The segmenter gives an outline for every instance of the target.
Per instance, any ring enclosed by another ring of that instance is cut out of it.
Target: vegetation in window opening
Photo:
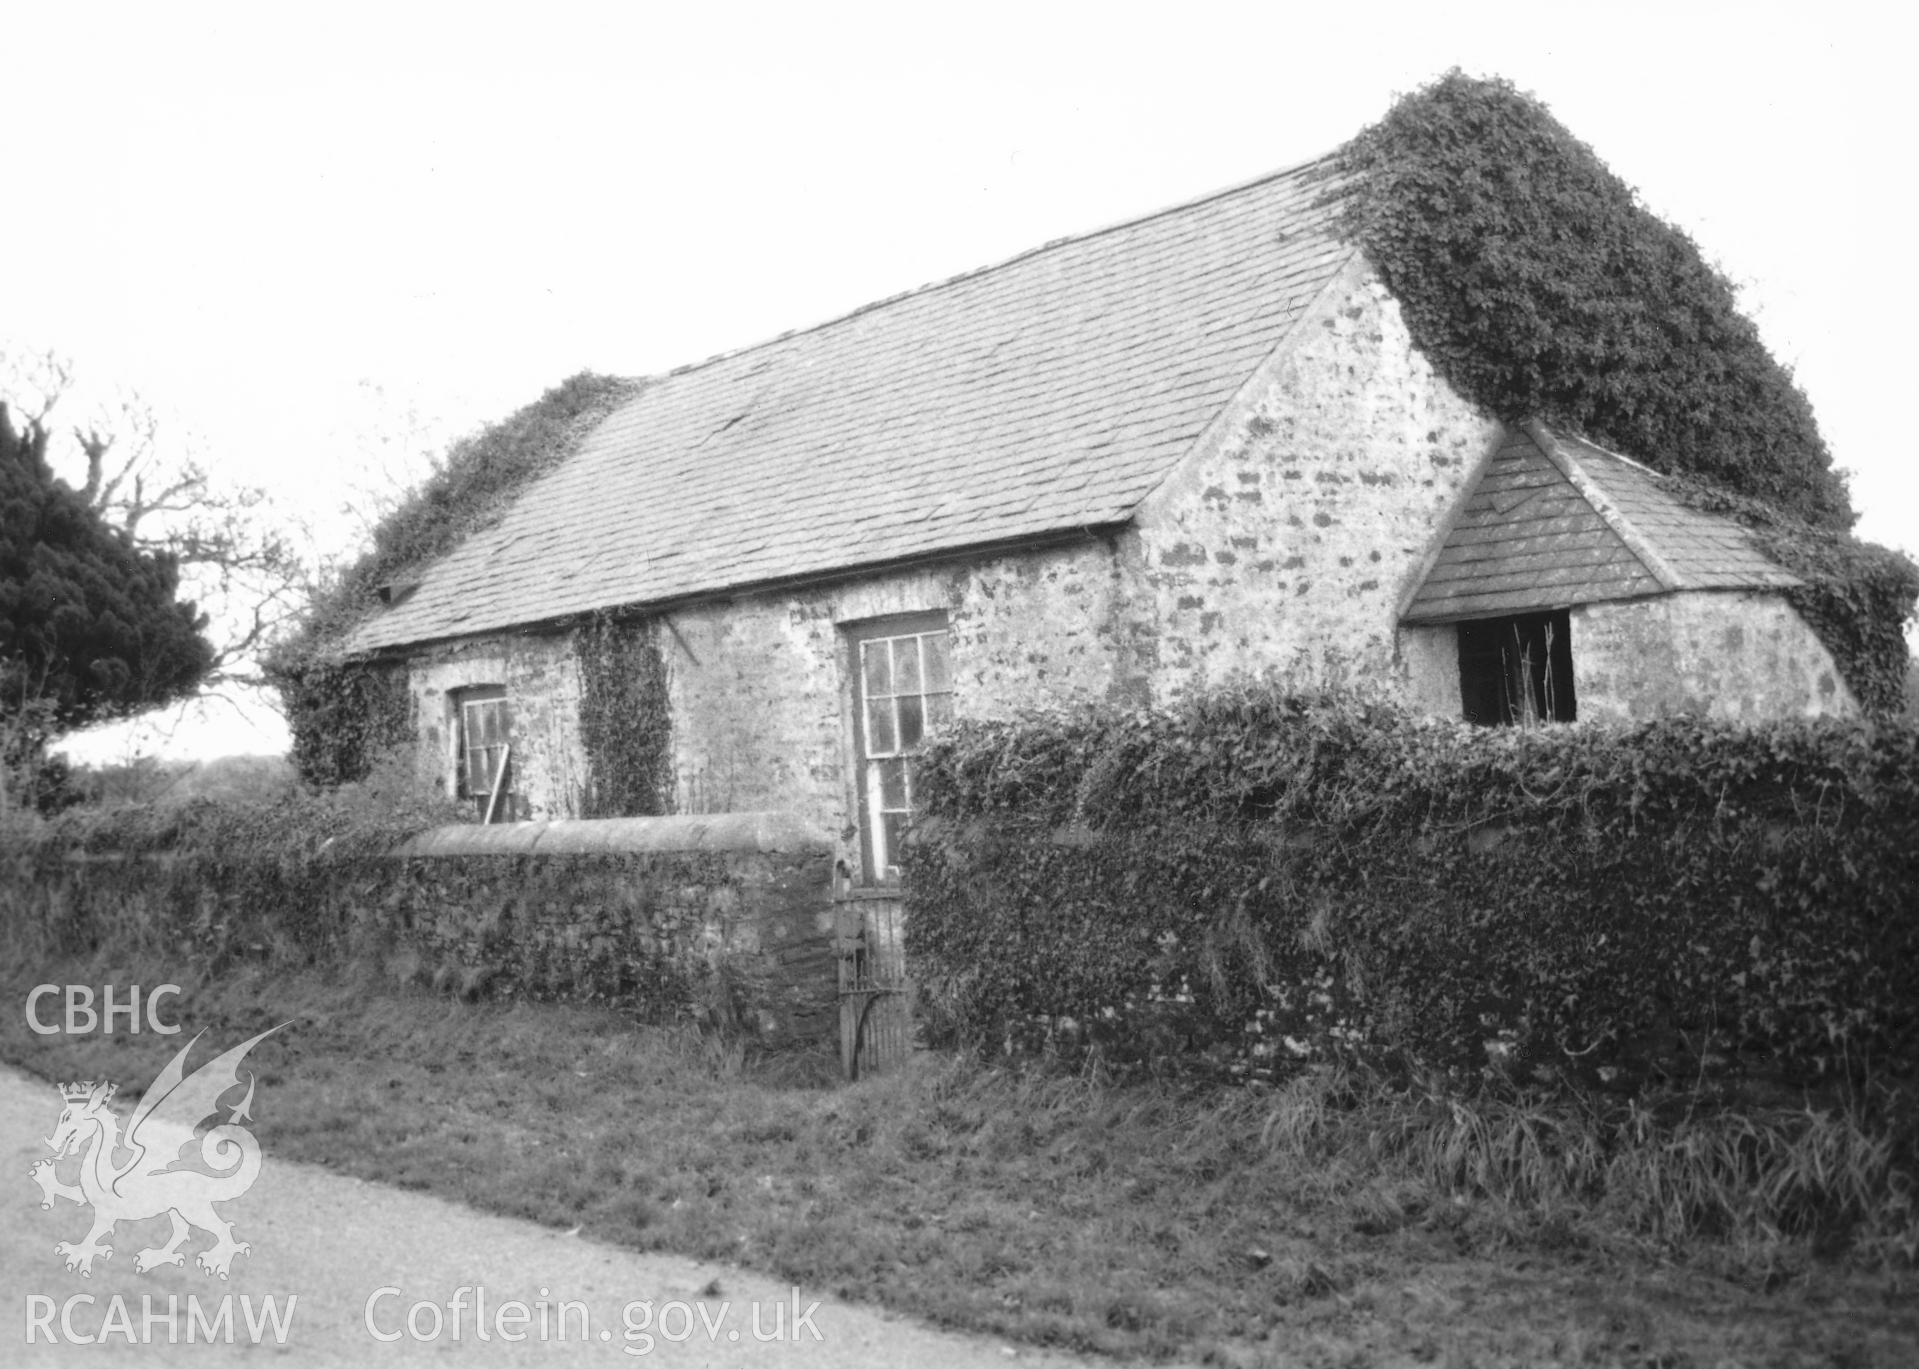
[[[570,455],[597,422],[640,391],[645,382],[583,372],[548,390],[538,401],[453,445],[427,478],[374,530],[372,548],[323,586],[311,597],[296,631],[267,656],[266,677],[280,691],[295,738],[294,756],[302,777],[312,783],[335,784],[362,776],[372,756],[364,748],[397,740],[374,678],[391,667],[353,664],[343,659],[342,647],[356,627],[379,609],[378,588],[417,575],[469,536],[496,523],[526,486]]]
[[[577,641],[581,679],[580,725],[589,771],[583,816],[590,817],[656,816],[670,811],[673,788],[670,705],[657,618],[618,618],[605,613],[595,615],[579,631]]]
[[[1919,569],[1901,554],[1855,540],[1848,533],[1856,515],[1804,395],[1738,308],[1734,288],[1684,233],[1646,210],[1634,192],[1539,103],[1504,81],[1473,79],[1455,70],[1407,97],[1339,152],[1336,162],[1343,231],[1360,245],[1402,305],[1411,335],[1439,372],[1461,393],[1506,421],[1535,417],[1560,424],[1682,480],[1681,498],[1737,517],[1780,564],[1808,582],[1790,598],[1836,658],[1856,697],[1871,711],[1896,710],[1908,658],[1902,628],[1919,599]]]

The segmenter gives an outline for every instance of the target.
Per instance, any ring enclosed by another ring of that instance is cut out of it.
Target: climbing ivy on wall
[[[1420,347],[1459,390],[1506,420],[1535,416],[1572,425],[1596,441],[1664,469],[1698,475],[1780,505],[1819,525],[1849,528],[1854,514],[1805,398],[1738,309],[1732,285],[1701,256],[1689,236],[1644,209],[1633,191],[1535,101],[1502,80],[1475,80],[1455,71],[1407,97],[1341,151],[1340,168],[1352,177],[1343,207],[1345,223],[1401,302]]]
[[[1406,97],[1336,157],[1343,231],[1360,245],[1402,305],[1409,330],[1423,352],[1458,391],[1504,420],[1542,417],[1686,481],[1689,502],[1731,513],[1756,531],[1763,549],[1809,584],[1792,599],[1835,657],[1855,693],[1868,708],[1896,708],[1907,659],[1902,627],[1919,598],[1919,569],[1903,556],[1849,537],[1855,513],[1804,395],[1738,309],[1734,289],[1685,233],[1648,212],[1631,189],[1539,103],[1504,81],[1469,78],[1456,70]]]
[[[659,620],[652,618],[622,618],[601,612],[580,628],[576,640],[581,679],[580,727],[589,770],[584,817],[648,816],[670,812],[673,789],[670,709],[665,665],[659,644]]]
[[[381,755],[411,738],[405,664],[386,661],[309,661],[298,671],[281,675],[277,680],[292,735],[291,758],[298,773],[309,783],[329,788],[365,779]]]
[[[583,372],[548,390],[538,401],[455,443],[432,471],[374,530],[372,548],[312,594],[296,631],[274,649],[265,663],[267,678],[280,692],[295,737],[294,760],[307,782],[329,785],[360,777],[371,758],[365,748],[397,740],[378,701],[385,697],[372,682],[394,667],[347,661],[342,650],[356,627],[379,608],[378,587],[417,574],[465,538],[496,523],[528,484],[563,461],[602,417],[640,391],[644,382]]]
[[[1911,667],[1904,629],[1919,598],[1919,568],[1903,553],[1809,524],[1764,502],[1699,480],[1679,479],[1670,488],[1689,506],[1734,519],[1748,529],[1762,553],[1805,583],[1785,591],[1787,599],[1828,648],[1861,706],[1874,714],[1896,715],[1905,708],[1905,684]]]

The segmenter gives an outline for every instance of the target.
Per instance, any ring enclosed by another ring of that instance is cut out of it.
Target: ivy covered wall
[[[413,725],[397,718],[388,705],[405,691],[403,663],[351,658],[346,647],[354,628],[382,607],[381,593],[404,593],[406,582],[469,535],[497,521],[527,484],[565,459],[589,429],[616,406],[639,391],[643,382],[583,372],[548,390],[539,400],[455,443],[433,469],[374,529],[372,547],[314,591],[294,632],[276,644],[263,664],[268,682],[279,691],[294,738],[293,759],[303,780],[328,787],[361,779],[380,755],[415,732]]]
[[[579,669],[578,728],[588,771],[579,814],[590,819],[662,815],[673,811],[672,719],[660,619],[601,613],[579,628],[573,638]]]
[[[430,809],[383,813],[378,793],[287,795],[268,805],[196,804],[121,809],[14,832],[0,847],[0,918],[70,948],[141,937],[213,975],[272,956],[292,964],[369,972],[462,997],[596,1002],[650,1021],[695,1020],[772,1045],[830,1041],[835,1031],[830,846],[826,836],[776,815],[750,814],[706,823],[664,819],[480,828],[466,823],[402,835]]]

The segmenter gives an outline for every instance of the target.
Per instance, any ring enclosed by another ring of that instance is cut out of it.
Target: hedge
[[[1107,709],[960,725],[930,746],[915,781],[924,809],[905,856],[909,959],[935,1029],[993,1049],[1100,1045],[1115,1061],[1270,1073],[1292,1059],[1343,1051],[1453,1076],[1505,1075],[1628,1089],[1676,1072],[1757,1073],[1789,1081],[1909,1072],[1919,1048],[1919,740],[1910,724],[1818,722],[1743,729],[1684,719],[1631,728],[1482,729],[1412,717],[1382,703],[1241,689],[1167,712]]]

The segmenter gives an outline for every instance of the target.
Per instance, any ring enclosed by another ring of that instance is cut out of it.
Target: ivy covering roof
[[[1357,250],[1334,236],[1321,163],[1309,163],[1185,206],[1030,252],[1003,264],[913,292],[816,327],[668,374],[611,413],[560,467],[531,486],[497,526],[476,534],[425,571],[418,588],[360,626],[349,645],[359,651],[494,630],[623,605],[643,605],[1121,523],[1181,457]]]

